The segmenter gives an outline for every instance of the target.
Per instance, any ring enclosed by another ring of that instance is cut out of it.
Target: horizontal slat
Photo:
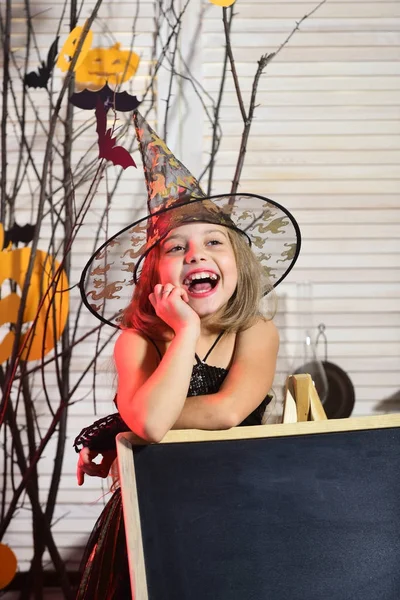
[[[329,343],[330,352],[329,353],[330,360],[336,361],[340,359],[340,357],[356,357],[360,358],[365,357],[373,357],[377,356],[388,357],[398,356],[400,351],[400,339],[396,342],[382,342],[371,344],[349,342],[345,344],[341,343]],[[287,346],[290,349],[289,356],[294,356],[300,352],[302,345],[298,343],[298,349],[296,344],[288,343]],[[281,340],[282,353],[285,353],[285,340]],[[340,313],[340,309],[336,312]],[[319,313],[321,311],[315,311]]]
[[[254,137],[281,136],[330,136],[335,135],[339,136],[358,135],[356,136],[364,135],[368,136],[373,135],[395,135],[400,134],[400,126],[397,120],[371,121],[347,121],[339,122],[320,120],[322,121],[302,121],[280,122],[266,121],[262,122],[256,118],[253,123],[254,127],[253,133]],[[223,130],[223,136],[237,136],[238,128],[238,123],[224,123]]]
[[[361,32],[367,32],[370,34],[374,32],[381,34],[385,32],[395,33],[399,29],[400,19],[393,16],[389,18],[378,17],[378,18],[341,18],[333,18],[329,19],[319,18],[319,14],[317,12],[313,18],[304,20],[301,24],[299,36],[306,35],[311,32],[315,32],[319,34],[323,32],[329,34],[341,32],[346,36],[351,32],[358,34]],[[269,39],[270,35],[290,33],[296,27],[296,21],[304,15],[298,14],[297,18],[289,18],[285,19],[279,18],[266,19],[255,14],[250,18],[242,17],[233,20],[231,28],[232,36],[238,36],[242,34],[256,34],[265,35],[265,41]],[[206,19],[204,25],[204,31],[203,35],[219,34],[221,29],[220,19]],[[123,30],[116,19],[116,31]],[[292,41],[297,36],[293,36]]]
[[[400,139],[398,135],[343,135],[337,136],[333,135],[315,136],[296,136],[288,134],[287,136],[264,137],[250,136],[247,148],[247,154],[253,151],[294,150],[342,150],[346,151],[383,150],[400,149]],[[226,150],[239,149],[241,138],[239,130],[236,136],[228,137],[223,136],[220,146],[220,150],[224,151]],[[207,144],[211,138],[208,129],[205,129],[205,138]]]
[[[300,35],[294,35],[290,41],[291,48],[318,47],[330,46],[351,48],[355,46],[400,46],[400,34],[392,28],[388,31],[364,32],[355,31],[351,32],[329,32],[331,31],[318,32],[302,31]],[[250,36],[245,33],[237,33],[233,32],[231,35],[231,44],[237,54],[241,48],[257,47],[260,53],[267,53],[272,52],[278,48],[285,38],[282,31],[269,33],[265,38],[265,46],[260,39],[260,36],[256,35]],[[204,46],[208,48],[219,47],[223,47],[224,43],[224,34],[222,33],[207,33],[203,34],[203,40]],[[293,29],[289,25],[286,30],[288,34]],[[141,45],[145,45],[143,41]]]
[[[100,18],[107,18],[111,19],[115,16],[133,17],[136,12],[132,8],[132,2],[122,2],[119,0],[107,0],[107,2],[101,4],[98,14]],[[35,13],[41,16],[44,21],[50,21],[56,18],[56,9],[60,7],[60,2],[52,2],[41,0],[35,1]],[[137,7],[140,17],[150,17],[154,16],[154,4],[153,0],[141,0]],[[13,14],[22,16],[24,13],[24,5],[21,1],[16,2],[13,0],[12,6]],[[83,7],[84,16],[89,15],[96,3],[94,0],[85,0]],[[94,23],[93,29],[99,25]]]
[[[393,268],[383,269],[374,269],[367,266],[365,269],[355,268],[344,269],[340,268],[328,268],[322,266],[318,268],[312,267],[307,268],[297,264],[294,272],[290,274],[291,281],[303,281],[310,279],[316,283],[320,283],[324,282],[335,283],[341,285],[350,282],[356,282],[365,283],[372,282],[377,286],[382,282],[388,282],[393,281],[394,274]]]
[[[107,18],[105,12],[100,10],[92,29],[94,35],[91,47],[111,47],[115,42],[107,33],[103,33],[104,29],[101,20]],[[36,35],[41,35],[53,30],[56,32],[59,20],[54,12],[52,19],[50,14],[44,15],[39,13],[37,18],[33,17],[32,22],[35,29]],[[120,32],[126,35],[135,22],[134,11],[131,11],[131,14],[123,19],[116,16],[111,17],[112,31],[117,41],[120,41]],[[150,15],[147,17],[140,13],[136,25],[137,38],[140,45],[140,35],[151,33],[154,27],[154,18]],[[11,22],[11,32],[16,35],[26,33],[28,25],[26,20],[14,17]],[[68,39],[67,27],[63,27],[61,33],[59,47]],[[135,45],[133,49],[137,52]],[[90,12],[86,11],[89,17]],[[371,20],[371,24],[375,21]],[[35,13],[37,14],[35,6]]]
[[[390,18],[400,16],[400,8],[397,2],[387,2],[383,0],[376,2],[360,2],[341,0],[335,2],[329,1],[322,5],[310,20],[323,19],[327,19],[331,20],[338,18],[345,20],[357,18],[360,22],[373,17],[381,18],[385,17]],[[239,21],[252,18],[255,20],[266,18],[270,20],[285,18],[295,19],[296,21],[304,15],[309,13],[316,7],[316,3],[308,2],[301,0],[289,0],[282,2],[263,0],[256,1],[250,0],[236,4],[235,9],[236,19]],[[206,20],[212,20],[220,17],[218,10],[211,11],[210,9],[206,14]]]
[[[357,210],[353,210],[349,208],[345,212],[345,218],[347,222],[356,222],[359,224],[376,224],[379,228],[380,224],[400,222],[400,215],[398,210],[367,210],[363,211]],[[343,224],[343,211],[337,210],[312,211],[308,210],[302,211],[298,210],[296,213],[297,218],[303,224],[329,224],[333,226]],[[400,246],[394,247],[390,251],[400,251]],[[400,184],[399,189],[400,192]]]
[[[276,179],[317,180],[322,179],[326,181],[336,176],[343,180],[348,180],[363,179],[376,180],[383,179],[397,181],[400,189],[400,176],[397,165],[370,165],[366,168],[362,165],[349,165],[343,164],[335,168],[331,166],[319,165],[312,166],[306,165],[274,165],[267,168],[263,166],[249,166],[243,169],[241,180],[261,180],[263,175],[268,179]],[[216,179],[227,179],[231,170],[227,167],[219,167],[215,166]]]
[[[347,60],[365,62],[367,66],[370,61],[379,62],[383,64],[387,61],[398,61],[398,47],[389,45],[385,46],[374,46],[372,45],[347,47],[329,46],[324,45],[319,47],[317,53],[314,47],[309,47],[301,48],[288,45],[273,59],[275,64],[296,63],[301,63],[308,62],[322,65],[326,62],[330,62],[335,61],[342,62]],[[255,71],[257,62],[264,52],[264,48],[260,47],[249,47],[240,49],[240,61],[245,62],[252,63]],[[205,48],[203,52],[204,61],[208,63],[222,63],[224,59],[224,46],[219,47]]]
[[[400,339],[400,327],[388,326],[380,326],[370,327],[366,326],[360,327],[331,327],[327,326],[326,333],[328,346],[331,344],[338,343],[379,342],[398,342]],[[298,327],[295,328],[289,327],[282,329],[282,335],[285,340],[297,340],[300,344],[305,341],[306,336],[304,326],[301,328],[301,316],[298,317]],[[324,354],[322,337],[320,341],[321,347],[321,353]],[[318,332],[315,325],[312,330],[316,337]]]
[[[398,102],[399,94],[398,90],[374,90],[370,91],[359,88],[348,92],[344,89],[333,89],[325,92],[322,82],[319,90],[311,91],[306,90],[286,91],[264,91],[262,90],[257,93],[257,104],[268,106],[324,106],[328,107],[332,106],[359,105],[359,107],[381,105],[383,110],[386,105],[394,105]],[[237,106],[237,97],[235,92],[227,90],[224,95],[224,102],[225,106]],[[250,96],[250,90],[243,90],[242,94],[245,106],[249,106]],[[218,86],[214,85],[216,94],[218,90]]]
[[[374,62],[372,59],[367,62],[355,61],[350,60],[346,61],[328,61],[326,60],[322,63],[314,62],[278,63],[274,57],[268,65],[264,73],[268,79],[283,78],[293,77],[294,79],[306,77],[320,77],[324,79],[331,77],[337,77],[342,78],[346,76],[361,76],[370,78],[396,75],[400,74],[400,67],[398,61]],[[211,61],[205,63],[203,69],[204,77],[207,79],[211,77],[221,77],[222,69],[222,59],[219,64]],[[242,60],[242,50],[235,61],[236,70],[240,77],[251,77],[251,68],[247,62]]]
[[[63,546],[57,544],[60,556],[67,564],[70,560],[72,565],[77,565],[83,553],[83,550],[88,539],[88,535],[77,535],[75,544],[73,547]],[[10,535],[12,541],[8,541],[8,536],[4,538],[4,542],[14,550],[19,564],[32,560],[32,550],[31,546],[17,546],[13,544],[15,537]],[[43,562],[49,570],[53,570],[53,565],[48,551],[45,551],[43,555]],[[48,595],[49,600],[53,600],[51,595]],[[23,540],[19,543],[23,544]]]
[[[386,180],[376,180],[365,177],[360,179],[311,180],[287,180],[283,175],[282,179],[274,179],[266,174],[266,179],[246,181],[242,179],[238,191],[244,193],[263,194],[274,198],[273,194],[294,194],[299,191],[303,194],[322,194],[326,193],[331,194],[354,194],[369,193],[376,194],[380,192],[384,194],[394,194],[399,192],[399,180],[388,179]],[[213,193],[218,194],[227,193],[231,185],[231,180],[214,180]],[[387,235],[387,231],[382,235]]]
[[[350,165],[398,165],[400,162],[400,150],[367,150],[355,152],[351,150],[343,149],[342,151],[330,150],[321,150],[317,151],[309,150],[292,150],[288,148],[285,150],[267,150],[262,153],[250,153],[246,157],[245,164],[246,168],[254,166],[287,165],[327,165],[331,166]],[[216,163],[218,167],[234,165],[238,159],[239,151],[231,150],[233,151],[221,151],[217,153]],[[204,167],[209,164],[210,157],[206,155],[203,162]],[[291,123],[287,123],[287,127],[291,129]],[[257,122],[253,125],[257,128]]]

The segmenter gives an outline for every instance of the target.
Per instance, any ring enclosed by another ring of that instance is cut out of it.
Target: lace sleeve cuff
[[[118,433],[129,431],[131,430],[122,419],[118,413],[114,413],[96,421],[88,427],[84,428],[76,438],[73,445],[78,454],[83,447],[88,447],[92,450],[102,452],[109,450],[115,450],[116,446],[115,438]]]

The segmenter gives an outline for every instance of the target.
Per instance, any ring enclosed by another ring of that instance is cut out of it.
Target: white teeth
[[[217,280],[218,278],[217,274],[209,272],[198,272],[188,276],[183,282],[184,285],[189,285],[192,281],[201,279],[208,278],[212,280]]]

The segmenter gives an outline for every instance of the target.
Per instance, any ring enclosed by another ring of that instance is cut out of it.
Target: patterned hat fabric
[[[177,158],[137,111],[134,116],[137,137],[142,158],[147,189],[149,214],[124,228],[106,241],[92,256],[83,270],[80,285],[83,302],[94,315],[107,324],[117,327],[123,311],[131,300],[134,288],[140,277],[140,267],[144,258],[172,229],[191,222],[208,222],[235,229],[246,236],[271,285],[275,287],[285,278],[293,267],[299,254],[301,241],[300,231],[297,222],[288,210],[274,201],[259,195],[242,193],[206,196],[195,178]]]

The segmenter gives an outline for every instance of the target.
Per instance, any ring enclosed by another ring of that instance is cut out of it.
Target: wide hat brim
[[[94,316],[107,324],[118,328],[122,313],[131,301],[135,286],[140,278],[140,269],[147,254],[173,229],[189,222],[208,222],[225,226],[238,231],[247,237],[254,253],[270,283],[269,289],[277,287],[291,271],[299,255],[301,243],[300,229],[292,214],[284,207],[269,198],[253,194],[225,194],[206,197],[190,197],[184,202],[164,208],[132,223],[105,241],[93,254],[83,270],[79,285],[83,302]]]

